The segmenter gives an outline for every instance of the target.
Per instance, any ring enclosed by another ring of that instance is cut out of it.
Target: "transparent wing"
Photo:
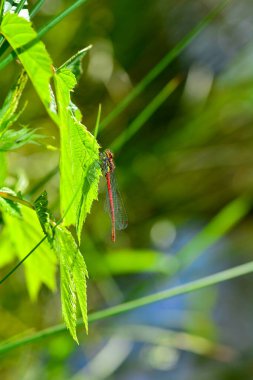
[[[114,172],[110,173],[110,178],[112,193],[113,203],[114,207],[115,223],[115,228],[118,230],[122,230],[128,227],[128,219],[126,211],[119,191],[118,188],[114,173],[112,173]],[[105,209],[109,214],[111,218],[111,211],[109,199],[108,192],[107,191],[106,195]]]

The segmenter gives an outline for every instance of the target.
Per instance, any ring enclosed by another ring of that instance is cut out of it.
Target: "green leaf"
[[[1,232],[0,237],[0,267],[3,267],[13,261],[15,257],[15,251],[8,234],[8,229],[7,229],[4,227]]]
[[[77,81],[79,81],[80,77],[82,74],[82,61],[84,57],[90,49],[92,47],[90,44],[89,46],[79,51],[73,56],[64,63],[58,70],[64,69],[65,68],[70,70],[75,76]]]
[[[3,198],[0,193],[0,209],[2,213],[7,213],[15,217],[21,218],[21,212],[20,205],[13,201],[8,199]],[[16,196],[16,193],[10,189],[8,188],[1,188],[0,191],[1,192],[7,193],[13,196]]]
[[[88,276],[87,269],[82,255],[72,235],[66,228],[58,226],[55,230],[55,234],[54,247],[60,263],[61,283],[61,289],[62,311],[64,320],[74,340],[78,341],[76,333],[77,311],[77,299],[78,299],[84,324],[87,332],[88,330],[87,305],[86,280]]]
[[[12,129],[8,130],[0,136],[0,152],[3,152],[12,150],[17,149],[24,145],[28,143],[36,143],[35,140],[41,137],[41,136],[37,134],[32,130],[26,127],[21,128],[23,129],[17,130],[17,131]]]
[[[94,137],[80,121],[80,111],[71,103],[70,94],[76,84],[76,79],[72,72],[67,69],[62,69],[57,72],[55,76],[55,84],[60,122],[61,140],[61,150],[60,165],[61,181],[60,185],[61,199],[61,212],[63,216],[74,194],[75,196],[73,203],[64,220],[65,225],[76,225],[79,242],[83,223],[87,215],[90,211],[93,200],[97,198],[99,177],[101,173],[99,163],[99,145]]]
[[[51,59],[43,43],[39,39],[30,22],[20,17],[16,14],[6,13],[3,18],[0,31],[15,51],[19,59],[24,67],[44,105],[52,118],[55,121],[57,117],[51,90],[50,85],[50,80],[53,75],[53,68]]]
[[[4,9],[5,0],[0,0],[0,23],[1,23],[3,15]]]
[[[0,152],[0,186],[3,186],[5,181],[5,179],[7,175],[7,164],[5,154]]]
[[[37,214],[39,220],[44,233],[47,235],[49,243],[52,243],[53,239],[53,228],[50,219],[50,214],[48,208],[48,203],[47,192],[45,191],[35,200],[34,204],[35,210]]]
[[[28,289],[31,299],[35,300],[42,285],[45,284],[49,289],[54,290],[56,286],[55,279],[56,268],[57,260],[53,250],[51,250],[49,245],[46,240],[24,263],[24,267],[25,271]],[[40,241],[43,236],[43,233],[35,211],[26,207],[22,207],[22,211],[23,219],[21,220],[7,214],[3,215],[6,230],[7,229],[9,238],[14,248],[16,254],[20,260]]]
[[[23,91],[27,82],[27,76],[23,70],[19,76],[17,81],[8,94],[4,102],[3,106],[0,110],[0,135],[6,131],[18,118],[21,112],[17,113],[16,112],[17,108]]]

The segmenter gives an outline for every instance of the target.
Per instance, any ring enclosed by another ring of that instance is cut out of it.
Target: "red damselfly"
[[[116,239],[116,234],[115,230],[122,230],[126,228],[128,224],[127,215],[118,189],[114,171],[115,171],[115,166],[113,158],[113,153],[108,149],[101,153],[100,154],[100,162],[101,168],[106,179],[107,185],[107,194],[106,211],[108,211],[111,218],[112,227],[111,238],[114,243]]]

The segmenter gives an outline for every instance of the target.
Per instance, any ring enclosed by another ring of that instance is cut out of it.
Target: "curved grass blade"
[[[89,314],[89,323],[93,323],[97,321],[104,320],[108,318],[123,314],[129,311],[157,302],[199,290],[211,286],[248,274],[253,273],[253,262],[249,262],[214,274],[188,283],[165,290],[160,292],[127,302],[96,312]],[[16,348],[25,346],[25,345],[40,341],[43,339],[55,336],[57,334],[62,333],[67,331],[66,325],[62,324],[57,325],[43,330],[26,337],[19,339],[13,342],[3,342],[0,346],[0,353],[3,354],[10,352]],[[77,322],[77,326],[83,326],[83,320],[79,319]]]

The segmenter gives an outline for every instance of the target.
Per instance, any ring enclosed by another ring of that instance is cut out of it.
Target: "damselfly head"
[[[109,160],[113,160],[114,155],[113,154],[108,148],[107,150],[106,148],[105,153]]]
[[[108,174],[106,173],[111,173],[114,171],[115,167],[115,165],[113,159],[113,153],[108,149],[101,153],[100,154],[100,165],[104,175]]]
[[[110,168],[110,172],[114,171],[115,167],[114,160],[114,156],[112,152],[111,152],[108,148],[105,152],[106,155],[109,163]]]

